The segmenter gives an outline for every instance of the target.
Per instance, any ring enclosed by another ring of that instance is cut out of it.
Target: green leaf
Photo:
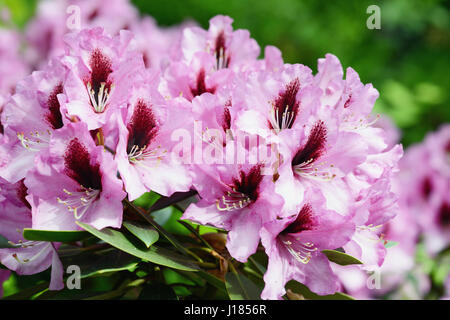
[[[260,300],[260,295],[263,289],[258,288],[253,282],[243,275],[239,273],[228,272],[225,277],[225,283],[228,294],[231,300]]]
[[[15,245],[10,243],[9,240],[1,235],[0,236],[0,249],[7,248],[14,248],[18,246]]]
[[[150,224],[161,234],[176,248],[181,252],[185,254],[188,254],[188,250],[171,234],[160,225],[156,221],[140,208],[135,205],[127,200],[124,202],[133,210],[137,213],[143,218]]]
[[[91,251],[72,256],[64,257],[60,257],[64,265],[76,265],[80,267],[81,273],[81,278],[103,275],[109,273],[127,270],[132,271],[136,268],[141,259],[114,248],[109,247],[108,249],[94,252]]]
[[[147,225],[132,221],[125,221],[127,222],[123,222],[123,225],[134,235],[144,243],[147,247],[148,248],[153,244],[159,239],[159,233],[153,228]]]
[[[149,210],[149,212],[157,211],[164,208],[171,206],[171,205],[182,201],[192,197],[196,195],[197,193],[196,191],[192,190],[185,192],[176,192],[169,197],[161,197],[153,204]]]
[[[289,289],[295,293],[297,293],[303,295],[306,299],[317,300],[355,300],[354,298],[346,294],[339,292],[337,292],[332,295],[327,295],[321,296],[316,294],[309,290],[309,288],[302,284],[296,281],[292,280],[286,284],[286,289]]]
[[[354,257],[343,252],[335,250],[324,250],[321,252],[326,255],[329,260],[340,265],[344,265],[359,264],[363,264],[361,261]]]
[[[35,241],[63,242],[73,242],[85,239],[91,235],[85,231],[56,231],[40,230],[25,228],[23,231],[23,235],[25,239]]]
[[[192,260],[189,260],[185,257],[165,249],[154,246],[147,248],[142,248],[142,245],[118,231],[110,228],[105,228],[101,230],[98,230],[86,224],[79,222],[76,223],[81,226],[81,227],[95,236],[113,246],[132,255],[159,265],[163,265],[171,268],[189,271],[197,271],[198,267],[194,264]]]
[[[154,192],[147,192],[137,199],[133,201],[134,204],[147,210],[161,197],[160,195]]]
[[[225,292],[226,292],[226,290],[225,283],[219,278],[205,271],[201,270],[200,271],[195,273],[189,272],[180,272],[183,274],[190,277],[193,281],[196,281],[198,285],[202,286],[205,285],[200,282],[202,279],[220,291]]]
[[[48,290],[49,284],[48,282],[42,282],[25,289],[22,289],[18,292],[14,294],[7,296],[3,297],[2,300],[25,300],[38,293],[45,290]]]
[[[178,300],[178,298],[173,289],[169,286],[164,284],[156,283],[154,284],[148,284],[144,286],[140,294],[138,299],[141,300]]]

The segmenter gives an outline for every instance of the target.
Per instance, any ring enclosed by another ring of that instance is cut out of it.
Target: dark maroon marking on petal
[[[91,164],[91,158],[89,153],[85,146],[76,138],[71,140],[66,149],[64,157],[65,169],[65,174],[85,188],[90,188],[96,190],[101,190],[102,188],[101,179],[102,177],[99,164]]]
[[[448,140],[446,144],[445,149],[446,153],[450,153],[450,140]]]
[[[316,223],[311,206],[307,204],[302,207],[295,220],[286,227],[280,234],[298,233],[303,231],[312,230],[315,228]]]
[[[216,89],[215,87],[209,88],[206,87],[205,78],[205,73],[204,69],[201,69],[198,74],[197,76],[196,83],[196,87],[191,89],[192,96],[195,97],[207,92],[213,94],[215,93]]]
[[[300,88],[300,82],[298,78],[297,78],[292,81],[286,85],[286,89],[284,91],[280,92],[274,103],[275,111],[278,117],[278,127],[281,128],[283,124],[283,114],[289,106],[288,112],[292,112],[293,114],[292,120],[287,128],[291,128],[293,123],[294,123],[297,115],[299,111],[299,107],[300,103],[296,98],[298,92]],[[272,124],[269,122],[270,129],[273,129]]]
[[[348,98],[344,104],[344,108],[348,108],[353,101],[352,100],[352,94],[350,94]]]
[[[325,151],[325,146],[327,138],[327,130],[325,126],[323,121],[319,120],[314,126],[311,131],[309,135],[308,139],[305,145],[297,151],[292,161],[292,166],[298,165],[304,163],[308,161],[315,162]]]
[[[218,60],[220,56],[221,52],[222,52],[223,57],[225,60],[225,62],[223,66],[226,68],[228,68],[230,62],[230,58],[227,53],[225,43],[225,35],[223,29],[218,35],[215,42],[215,47],[214,51],[216,56],[217,64],[218,65],[219,65],[219,61]]]
[[[431,194],[433,190],[433,185],[431,180],[430,177],[426,176],[422,182],[421,190],[423,195],[425,199],[429,199],[429,197]]]
[[[46,116],[46,120],[54,130],[64,127],[62,115],[60,109],[60,104],[58,100],[57,95],[63,92],[63,87],[62,83],[61,83],[56,86],[55,87],[49,96],[47,100],[47,106],[49,110],[49,111]]]
[[[130,153],[133,146],[138,146],[139,148],[143,148],[149,145],[154,137],[156,136],[158,129],[157,122],[153,113],[150,106],[143,100],[139,99],[136,105],[132,116],[130,121],[127,126],[129,133],[127,148],[127,153]]]
[[[263,177],[261,173],[261,165],[253,166],[247,174],[243,171],[239,171],[239,178],[233,178],[233,184],[232,188],[236,191],[246,195],[253,201],[257,201],[259,194],[259,186],[261,182]]]
[[[441,226],[446,227],[450,227],[450,205],[447,203],[443,203],[440,208],[439,210],[438,217],[438,221]]]
[[[91,137],[96,144],[97,146],[98,144],[98,133],[101,131],[98,129],[92,129],[94,130],[90,130],[89,132],[91,136]]]
[[[224,107],[224,110],[222,122],[222,127],[225,132],[231,128],[231,116],[230,111],[228,107]]]
[[[31,209],[31,205],[29,203],[26,199],[26,197],[28,194],[28,189],[25,185],[24,183],[24,179],[23,179],[18,182],[17,192],[17,196],[22,203],[28,208]]]
[[[151,66],[151,62],[150,58],[146,52],[143,52],[142,55],[143,55],[143,59],[144,65],[146,68],[150,68]]]
[[[89,15],[87,19],[90,22],[99,16],[99,12],[98,8],[94,8],[96,9],[92,11]]]
[[[112,64],[111,60],[98,49],[95,49],[92,53],[90,59],[90,63],[91,71],[90,80],[91,86],[94,91],[94,95],[95,99],[98,99],[98,95],[101,85],[101,83],[105,83],[105,90],[107,89],[109,93],[111,86],[111,82],[108,78],[111,73],[113,72],[112,68]]]
[[[52,47],[53,49],[53,43],[54,33],[53,28],[50,28],[45,31],[44,32],[43,41],[41,42],[40,40],[40,45],[42,57],[45,58],[49,57],[51,49]]]

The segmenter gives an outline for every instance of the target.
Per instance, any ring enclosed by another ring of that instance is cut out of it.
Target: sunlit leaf
[[[344,265],[359,264],[363,264],[361,261],[354,257],[343,252],[335,250],[323,250],[322,253],[324,253],[330,261],[334,262],[340,265]]]
[[[12,248],[16,247],[16,246],[9,242],[7,238],[6,238],[1,235],[0,236],[0,249],[3,248]]]
[[[132,255],[130,255],[122,251],[109,247],[109,249],[91,252],[91,251],[67,257],[60,257],[64,265],[75,265],[79,267],[81,272],[81,278],[85,278],[109,273],[127,270],[132,271],[136,268],[141,259]]]
[[[98,230],[86,224],[79,222],[76,223],[81,226],[81,227],[100,239],[117,248],[130,254],[153,263],[177,269],[189,271],[195,271],[199,269],[192,261],[185,257],[165,249],[154,246],[147,248],[143,248],[141,244],[118,231],[110,228],[105,228],[101,230]]]
[[[125,221],[127,222],[123,222],[123,225],[134,235],[144,243],[147,247],[148,248],[153,244],[159,239],[159,233],[153,228],[148,225],[149,224],[145,225],[144,224],[132,221]]]
[[[73,242],[77,241],[82,240],[90,236],[89,232],[83,231],[58,231],[40,230],[25,228],[23,231],[23,235],[25,239],[35,241],[39,241],[62,242]]]

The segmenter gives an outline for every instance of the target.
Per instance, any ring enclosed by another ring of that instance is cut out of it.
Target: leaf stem
[[[170,242],[182,253],[188,255],[192,256],[194,258],[199,262],[203,262],[203,260],[198,256],[194,253],[187,249],[181,244],[173,237],[161,226],[152,218],[147,214],[143,212],[143,210],[135,205],[127,199],[124,200],[124,201],[128,207],[132,209],[134,212],[138,214],[154,227]]]

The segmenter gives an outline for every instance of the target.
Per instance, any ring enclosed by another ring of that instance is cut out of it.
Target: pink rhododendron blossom
[[[247,64],[255,63],[260,51],[259,47],[255,40],[250,38],[248,31],[244,30],[239,30],[233,31],[231,18],[223,16],[217,16],[210,20],[210,26],[208,31],[198,27],[184,28],[181,40],[181,50],[182,54],[179,61],[175,61],[168,66],[165,74],[166,86],[165,90],[166,94],[173,97],[182,96],[191,101],[195,97],[205,93],[217,93],[230,82],[233,75],[241,69]]]
[[[36,14],[27,25],[26,30],[26,35],[29,46],[27,49],[26,56],[30,63],[36,66],[46,65],[48,59],[64,54],[64,42],[63,38],[66,33],[79,30],[84,28],[101,27],[105,29],[110,35],[115,35],[122,29],[126,29],[138,18],[138,14],[135,8],[126,0],[113,0],[108,2],[105,6],[103,1],[95,0],[44,0],[38,2]]]
[[[29,67],[23,58],[20,54],[20,48],[22,39],[20,34],[12,30],[0,28],[0,95],[4,95],[13,93],[17,82],[26,76],[30,72]],[[2,105],[0,102],[0,108]]]
[[[400,196],[402,205],[419,204],[409,216],[397,205],[402,183],[393,184],[403,152],[395,127],[371,114],[379,92],[370,84],[364,84],[352,68],[343,69],[338,58],[330,53],[318,60],[317,74],[305,65],[284,63],[280,50],[272,46],[265,47],[263,59],[258,59],[260,48],[247,30],[233,30],[231,17],[217,16],[211,19],[207,30],[188,23],[172,28],[161,28],[149,17],[141,18],[128,2],[120,0],[110,2],[71,0],[57,2],[49,0],[39,3],[37,15],[26,28],[30,44],[26,54],[33,68],[41,68],[22,80],[4,78],[0,62],[0,109],[1,113],[0,170],[0,184],[0,234],[12,242],[12,248],[0,249],[0,259],[3,265],[19,274],[38,273],[52,265],[52,288],[61,288],[62,270],[54,243],[24,241],[20,232],[25,228],[59,231],[81,230],[80,221],[100,230],[106,227],[121,229],[123,216],[139,213],[130,203],[150,191],[164,197],[158,204],[172,201],[179,195],[197,194],[197,201],[190,202],[181,218],[227,231],[225,257],[244,263],[255,252],[265,250],[269,260],[262,299],[280,299],[286,294],[285,285],[290,279],[300,282],[318,295],[328,295],[340,290],[366,297],[373,295],[363,288],[366,271],[374,272],[382,269],[396,285],[402,278],[395,270],[415,270],[411,258],[418,232],[431,229],[426,241],[439,251],[448,241],[448,170],[449,132],[445,127],[438,135],[427,138],[426,147],[413,149],[404,166],[421,165],[415,171],[419,181],[407,175],[404,181],[414,187],[414,194]],[[363,266],[339,267],[330,262],[322,250],[338,250],[362,260]],[[73,16],[67,17],[69,8],[80,9],[80,26],[71,25]],[[0,56],[14,56],[19,38],[11,37],[12,51],[4,54],[0,44]],[[21,71],[19,61],[6,67],[6,74]],[[403,243],[386,251],[386,239]],[[419,227],[411,221],[422,210]],[[350,280],[349,271],[358,277]],[[391,221],[399,212],[398,221]]]
[[[269,259],[268,267],[264,279],[266,285],[262,294],[262,298],[269,299],[280,299],[285,293],[284,285],[290,280],[294,279],[306,285],[313,291],[322,295],[333,293],[338,289],[337,278],[333,273],[328,260],[321,251],[325,249],[337,249],[349,241],[354,231],[354,226],[350,219],[342,216],[335,212],[324,208],[324,200],[320,193],[312,189],[305,196],[305,202],[298,212],[289,217],[273,220],[264,224],[261,234],[262,241]]]
[[[16,92],[7,102],[2,113],[2,124],[4,129],[5,142],[0,147],[0,176],[9,181],[14,183],[24,178],[26,174],[33,166],[34,157],[38,152],[47,148],[52,133],[61,128],[69,121],[62,106],[65,99],[64,90],[66,70],[59,60],[52,60],[44,71],[36,71],[18,83],[16,88]]]
[[[249,32],[241,29],[233,31],[232,22],[234,21],[230,17],[218,15],[210,20],[208,31],[198,27],[186,28],[183,32],[183,36],[181,42],[181,48],[183,55],[182,60],[188,64],[198,52],[205,52],[215,60],[214,69],[219,70],[225,68],[230,68],[236,70],[247,63],[255,61],[259,55],[260,49],[255,40],[251,38]]]
[[[89,130],[93,130],[105,125],[113,113],[126,106],[127,99],[133,82],[131,78],[135,73],[144,68],[142,56],[129,47],[132,35],[129,31],[121,31],[119,35],[113,38],[107,35],[102,28],[83,29],[78,33],[73,33],[66,35],[65,40],[67,44],[67,54],[63,60],[69,71],[65,85],[65,90],[67,97],[67,102],[65,106],[69,115],[77,117],[88,125]]]
[[[246,261],[248,257],[256,251],[260,239],[259,232],[264,223],[275,218],[283,204],[282,198],[274,192],[274,186],[271,176],[262,174],[262,164],[255,164],[233,165],[220,165],[207,167],[195,166],[193,173],[194,186],[202,199],[198,203],[190,205],[182,217],[203,224],[208,224],[222,229],[229,230],[228,236],[227,247],[231,255],[239,261]]]
[[[41,272],[52,266],[50,290],[59,290],[63,288],[63,268],[56,251],[60,244],[50,242],[30,241],[25,240],[22,235],[23,228],[31,228],[32,224],[32,220],[31,207],[28,201],[29,198],[27,189],[22,180],[13,185],[3,181],[0,184],[0,190],[3,200],[0,200],[0,235],[8,240],[11,244],[11,248],[0,249],[0,262],[9,269],[20,275],[29,275]]]
[[[116,176],[117,166],[114,162],[111,154],[104,150],[103,146],[96,146],[85,124],[81,123],[74,123],[65,127],[54,134],[46,153],[41,153],[36,159],[35,168],[26,176],[25,183],[32,197],[31,205],[33,210],[33,228],[48,230],[76,230],[81,228],[74,223],[78,220],[91,225],[98,229],[106,227],[120,227],[122,222],[122,200],[126,195],[122,190],[122,183]],[[41,188],[44,184],[48,188]]]
[[[132,31],[135,36],[134,41],[136,42],[135,47],[142,53],[144,62],[146,68],[164,69],[169,65],[171,61],[180,59],[181,50],[179,48],[183,30],[188,27],[193,27],[193,22],[186,22],[178,26],[167,28],[159,27],[154,19],[148,16],[143,18],[140,20],[134,20],[130,26],[129,30]]]
[[[118,125],[120,134],[115,157],[118,164],[118,168],[130,200],[134,200],[147,191],[152,190],[163,195],[168,196],[177,191],[188,191],[191,185],[191,179],[186,166],[170,155],[175,144],[171,137],[172,132],[183,127],[186,123],[190,123],[189,108],[180,104],[168,102],[157,92],[158,80],[154,76],[143,80],[142,84],[133,88],[129,102],[126,115],[118,120]]]
[[[433,255],[437,253],[450,244],[450,195],[448,191],[450,187],[450,177],[449,173],[450,163],[450,125],[443,125],[439,130],[428,135],[425,139],[423,143],[411,146],[400,163],[401,171],[399,175],[397,186],[400,196],[400,203],[401,209],[412,215],[417,222],[419,226],[420,231],[423,235],[428,252]]]

